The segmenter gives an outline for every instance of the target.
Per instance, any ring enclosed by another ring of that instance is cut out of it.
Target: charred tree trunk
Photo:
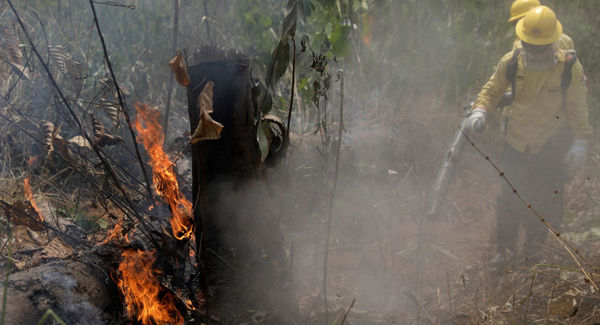
[[[204,251],[211,251],[210,258],[223,267],[222,272],[210,274],[211,283],[223,279],[230,282],[220,295],[218,287],[215,299],[221,304],[227,304],[225,296],[237,297],[241,302],[272,313],[274,323],[285,324],[296,311],[289,284],[290,277],[283,239],[275,209],[269,209],[269,201],[273,200],[268,194],[260,168],[264,169],[257,140],[257,126],[261,115],[253,103],[251,73],[248,60],[235,53],[224,53],[211,48],[204,48],[195,55],[196,64],[189,67],[188,71],[191,81],[188,90],[188,99],[191,134],[199,122],[199,111],[197,105],[198,96],[208,80],[214,82],[213,109],[212,118],[224,126],[220,139],[203,141],[192,146],[193,189],[195,218],[197,226],[196,238],[204,239]],[[277,314],[284,315],[287,320],[280,319]]]

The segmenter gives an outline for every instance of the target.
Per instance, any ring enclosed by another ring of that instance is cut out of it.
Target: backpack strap
[[[510,102],[506,105],[510,105],[514,99],[516,95],[516,74],[518,67],[518,63],[519,55],[521,51],[521,48],[517,48],[513,51],[513,55],[510,62],[509,63],[506,70],[506,77],[509,82],[510,82],[511,86],[511,95]]]
[[[574,64],[577,60],[577,56],[576,51],[571,49],[565,51],[566,56],[564,66],[563,73],[561,77],[561,82],[562,104],[565,110],[567,106],[566,94],[572,80],[572,68]]]

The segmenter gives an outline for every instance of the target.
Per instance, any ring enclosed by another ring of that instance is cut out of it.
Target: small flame
[[[41,213],[34,200],[32,191],[31,187],[29,183],[29,178],[25,178],[24,183],[24,194],[25,198],[30,204],[36,213],[38,217],[39,221],[44,222],[44,220]]]
[[[109,231],[107,237],[100,243],[102,244],[106,244],[112,241],[112,240],[123,241],[126,243],[129,243],[128,233],[127,235],[126,233],[124,237],[123,234],[123,229],[119,222],[118,224],[117,222],[112,230]]]
[[[137,315],[137,320],[144,325],[165,324],[184,324],[184,320],[182,316],[176,308],[174,302],[174,296],[168,293],[161,295],[161,286],[159,281],[154,274],[160,272],[152,268],[155,260],[154,251],[128,250],[124,250],[122,254],[123,258],[123,262],[118,266],[118,286],[124,297],[126,308],[130,315]]]
[[[174,165],[163,150],[164,136],[162,132],[162,128],[158,122],[159,112],[151,108],[145,104],[134,104],[138,114],[134,122],[134,125],[146,150],[150,157],[153,173],[153,184],[157,193],[167,201],[172,211],[170,221],[174,237],[179,240],[188,239],[192,235],[194,228],[192,216],[192,205],[190,201],[186,199],[179,189],[176,177],[172,167]]]

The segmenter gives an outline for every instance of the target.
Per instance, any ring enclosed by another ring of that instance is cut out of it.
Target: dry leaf
[[[72,162],[74,161],[73,155],[69,147],[69,142],[58,135],[54,140],[54,143],[53,141],[55,147],[64,159],[69,160]]]
[[[92,120],[93,136],[93,142],[96,143],[99,138],[104,134],[105,130],[103,124],[98,120],[94,114],[91,115]]]
[[[71,56],[67,53],[65,51],[61,44],[56,46],[49,46],[48,48],[52,62],[56,65],[56,67],[59,71],[63,73],[67,73],[67,63],[70,59],[71,61]]]
[[[113,122],[113,127],[117,127],[119,126],[120,118],[120,106],[115,102],[108,101],[103,98],[100,99],[100,103],[98,106],[105,111],[105,112]]]
[[[45,120],[40,122],[40,129],[44,138],[43,142],[45,146],[47,153],[49,154],[54,151],[55,147],[58,150],[63,158],[68,160],[73,161],[73,157],[72,153],[69,148],[69,142],[60,136],[60,126],[56,127],[52,122],[46,121]]]
[[[45,120],[40,122],[40,129],[42,134],[43,140],[44,145],[47,152],[50,153],[54,150],[53,141],[53,136],[55,127],[53,123]]]
[[[56,237],[45,246],[42,250],[35,253],[31,260],[31,266],[35,266],[53,259],[63,259],[68,257],[75,253],[74,252],[71,246],[70,246],[63,241],[57,237]]]
[[[208,81],[201,92],[198,98],[198,108],[200,111],[200,116],[197,128],[191,138],[191,143],[194,144],[204,140],[216,139],[220,139],[220,134],[223,128],[223,125],[213,120],[208,113],[213,113],[213,92],[214,84],[212,81]]]
[[[6,208],[5,211],[7,218],[12,224],[17,225],[22,225],[36,231],[39,231],[44,229],[43,225],[35,221],[36,212],[32,206],[31,203],[25,200],[18,200],[12,204],[12,208]]]
[[[176,79],[179,84],[185,87],[189,86],[190,82],[191,82],[188,75],[186,63],[181,53],[177,53],[177,54],[169,63],[170,67],[174,74]]]
[[[578,304],[578,295],[571,290],[570,290],[551,300],[550,301],[548,307],[548,313],[555,316],[562,318],[567,317],[572,313],[574,309]]]
[[[82,136],[76,136],[67,141],[70,144],[72,144],[77,146],[81,148],[92,149],[90,143]]]
[[[12,28],[5,28],[4,31],[5,44],[8,54],[9,61],[14,64],[21,66],[23,56],[21,50],[19,49],[16,29],[14,25]]]
[[[120,136],[116,136],[106,133],[105,129],[101,122],[92,114],[92,118],[93,134],[94,135],[93,142],[94,146],[102,147],[107,145],[111,145],[124,141]]]

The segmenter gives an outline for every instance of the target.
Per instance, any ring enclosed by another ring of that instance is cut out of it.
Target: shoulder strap
[[[572,68],[577,59],[576,51],[571,49],[572,50],[566,50],[565,53],[566,54],[563,71],[561,78],[561,84],[562,102],[562,106],[566,111],[567,105],[567,91],[569,87],[572,80]]]
[[[566,56],[564,66],[563,73],[561,79],[561,91],[564,97],[570,85],[572,79],[572,75],[571,71],[574,64],[577,60],[577,55],[575,50],[568,50],[564,52]]]
[[[510,82],[511,86],[511,103],[514,98],[515,98],[516,94],[516,85],[515,87],[516,74],[518,67],[518,60],[521,49],[522,48],[517,48],[515,49],[514,49],[512,58],[507,67],[506,72],[506,77],[509,82]]]

